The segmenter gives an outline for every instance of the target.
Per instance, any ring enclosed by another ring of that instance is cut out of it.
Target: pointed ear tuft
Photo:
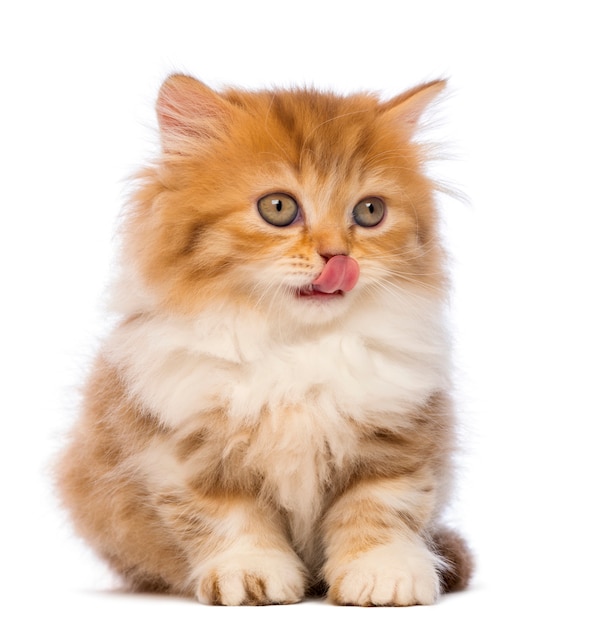
[[[156,110],[163,147],[166,151],[172,151],[183,152],[186,147],[218,135],[225,126],[229,112],[229,105],[220,95],[199,81],[189,76],[176,74],[167,78],[160,89],[156,105]]]
[[[438,96],[443,91],[447,84],[447,80],[436,80],[415,87],[399,95],[382,105],[381,109],[385,117],[392,122],[400,127],[405,133],[407,137],[411,137],[419,126],[420,120],[423,114],[428,107]]]

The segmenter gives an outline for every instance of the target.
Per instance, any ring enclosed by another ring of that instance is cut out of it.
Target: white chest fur
[[[323,423],[331,424],[345,415],[354,420],[364,421],[380,413],[401,415],[447,384],[449,364],[449,347],[443,325],[440,303],[415,297],[406,311],[374,307],[372,311],[361,309],[329,328],[313,329],[286,337],[253,313],[232,312],[212,313],[193,319],[141,316],[119,327],[109,339],[107,355],[127,376],[131,390],[140,402],[169,427],[177,427],[196,414],[221,407],[233,421],[243,424],[255,423],[261,413],[272,416],[291,406],[298,406],[323,416]]]

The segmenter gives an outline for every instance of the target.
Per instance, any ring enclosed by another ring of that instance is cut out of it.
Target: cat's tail
[[[468,586],[474,570],[474,561],[473,556],[465,540],[454,530],[444,527],[433,529],[430,542],[432,550],[436,553],[442,563],[440,574],[441,584],[441,590],[445,592],[460,591]]]

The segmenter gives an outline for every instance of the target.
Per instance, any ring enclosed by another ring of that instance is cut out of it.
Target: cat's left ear
[[[422,115],[428,107],[439,95],[445,89],[447,81],[442,79],[423,84],[409,90],[391,99],[380,107],[383,117],[392,123],[400,127],[407,137],[412,136],[419,126]]]

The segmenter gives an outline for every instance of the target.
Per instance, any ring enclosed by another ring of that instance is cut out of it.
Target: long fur
[[[162,149],[159,159],[142,172],[124,224],[121,272],[113,291],[113,305],[121,320],[103,345],[86,387],[82,413],[58,467],[58,487],[78,531],[132,587],[192,595],[204,602],[224,604],[297,603],[307,591],[326,591],[337,604],[407,605],[434,603],[440,590],[465,588],[472,569],[466,544],[440,521],[450,491],[455,434],[450,394],[450,343],[444,317],[447,283],[431,182],[424,173],[425,152],[413,139],[421,114],[444,86],[440,81],[419,86],[384,104],[370,93],[344,97],[310,90],[217,93],[190,77],[173,76],[162,86],[157,103]],[[361,276],[354,290],[327,298],[300,297],[335,253],[356,258]],[[257,199],[270,192],[288,193],[299,203],[301,216],[283,229],[264,222],[256,208]],[[388,208],[382,223],[365,229],[352,222],[352,208],[364,197],[380,197]]]

